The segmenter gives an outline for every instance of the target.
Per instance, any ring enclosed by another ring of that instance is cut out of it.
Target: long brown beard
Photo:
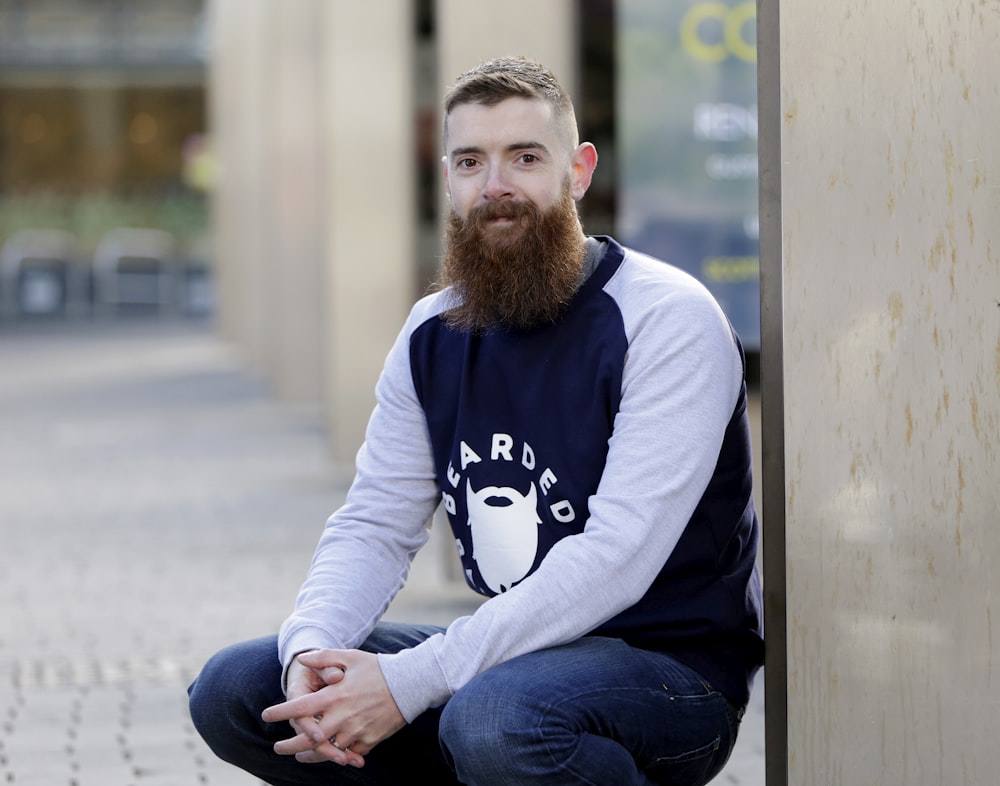
[[[584,258],[584,240],[575,206],[567,187],[558,203],[544,213],[532,202],[492,202],[475,208],[464,221],[452,211],[446,230],[446,243],[441,276],[442,286],[452,285],[461,303],[444,315],[446,322],[454,328],[482,333],[496,327],[527,329],[555,321],[572,298],[578,286]],[[488,221],[501,216],[511,218],[515,224],[502,227],[490,226]]]

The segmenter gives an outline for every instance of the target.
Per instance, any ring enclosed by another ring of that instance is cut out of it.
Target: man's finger
[[[314,738],[309,735],[300,733],[293,737],[278,741],[273,745],[273,750],[280,755],[297,755],[314,749],[319,744]]]
[[[316,763],[324,761],[328,761],[345,766],[352,766],[358,768],[363,767],[365,763],[364,757],[352,750],[340,748],[327,741],[317,746],[313,749],[296,755],[297,760],[304,763]]]
[[[294,755],[297,760],[304,763],[316,763],[327,761],[346,766],[360,767],[364,766],[364,757],[355,751],[339,747],[326,740],[318,743],[307,735],[299,734],[294,737],[275,743],[273,750],[280,755]]]
[[[266,722],[290,721],[299,718],[306,719],[322,714],[324,707],[323,698],[317,693],[313,693],[266,708],[262,713],[261,717]]]
[[[331,666],[315,670],[325,684],[330,685],[340,682],[345,677],[345,672],[343,668],[339,666]]]
[[[300,663],[310,668],[318,671],[330,667],[336,667],[342,670],[345,668],[344,659],[344,652],[340,650],[323,649],[304,652],[297,656]]]

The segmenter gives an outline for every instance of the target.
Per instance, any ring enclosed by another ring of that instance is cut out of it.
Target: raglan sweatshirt
[[[755,562],[759,529],[752,499],[751,457],[743,353],[738,338],[710,293],[684,271],[621,246],[612,238],[597,238],[605,252],[557,322],[528,330],[459,331],[441,319],[456,297],[448,288],[416,303],[388,356],[376,388],[376,402],[356,464],[356,475],[342,507],[327,522],[295,607],[279,634],[279,654],[285,667],[298,652],[318,648],[356,648],[362,643],[405,582],[412,557],[427,540],[433,512],[444,505],[469,587],[489,598],[473,612],[413,648],[377,657],[390,691],[406,721],[444,702],[476,675],[518,655],[593,635],[616,636],[637,647],[671,653],[739,706],[745,705],[754,673],[763,660],[760,584]]]

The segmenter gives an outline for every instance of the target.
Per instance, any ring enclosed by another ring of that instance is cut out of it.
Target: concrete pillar
[[[996,52],[1000,23],[995,2],[913,4],[907,0],[853,0],[827,5],[785,3],[760,2],[763,348],[765,549],[775,520],[784,524],[786,630],[769,629],[769,658],[787,661],[787,783],[958,786],[996,782],[1000,757],[992,725],[1000,702],[1000,655],[994,617],[1000,615],[1000,527],[1000,145],[1000,96]],[[783,406],[783,425],[769,417],[769,394]],[[769,769],[770,786],[785,782],[777,764]],[[782,478],[766,472],[783,466]]]
[[[521,55],[536,59],[551,69],[578,103],[577,89],[576,24],[576,2],[572,0],[510,0],[500,3],[483,0],[436,0],[440,73],[443,86],[449,85],[459,74],[484,60],[500,56]]]
[[[249,362],[271,380],[278,395],[288,400],[318,402],[321,395],[322,298],[324,193],[322,177],[323,129],[321,124],[322,28],[319,24],[323,0],[296,0],[278,5],[260,0],[215,0],[211,7],[214,45],[210,103],[214,146],[221,175],[213,198],[220,331],[240,346]]]
[[[209,121],[218,174],[212,196],[214,269],[217,291],[217,319],[221,334],[240,348],[250,364],[261,369],[269,355],[269,324],[260,317],[266,311],[266,239],[269,230],[266,215],[267,179],[263,152],[268,101],[268,72],[266,12],[267,0],[214,0],[210,3],[211,65],[209,72]]]
[[[323,161],[331,143],[323,125],[325,43],[321,23],[326,0],[295,0],[267,5],[269,71],[266,94],[264,163],[268,176],[263,198],[266,204],[266,303],[257,318],[271,330],[272,352],[266,364],[278,395],[285,400],[320,403],[323,391],[323,365],[325,293],[323,288],[326,260],[324,231],[330,207],[325,200],[327,189]]]
[[[413,25],[409,3],[324,2],[323,125],[327,155],[322,164],[327,191],[327,211],[323,228],[327,259],[324,297],[327,343],[323,350],[326,389],[325,404],[335,458],[351,462],[362,441],[365,426],[374,402],[373,389],[386,355],[414,299],[415,259],[415,116],[413,75]]]
[[[413,298],[414,250],[412,27],[409,4],[311,0],[272,3],[265,0],[213,0],[212,126],[222,176],[214,200],[220,329],[273,384],[277,394],[287,400],[323,403],[335,457],[348,461],[358,449],[373,400],[372,391],[383,360]]]

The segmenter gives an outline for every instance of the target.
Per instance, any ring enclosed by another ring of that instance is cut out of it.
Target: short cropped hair
[[[523,57],[503,57],[484,62],[460,75],[444,97],[444,134],[447,139],[447,118],[455,107],[464,104],[478,104],[493,106],[509,98],[517,97],[547,101],[552,107],[554,119],[560,127],[560,132],[571,149],[576,147],[579,139],[574,108],[571,100],[552,72],[540,64]]]

